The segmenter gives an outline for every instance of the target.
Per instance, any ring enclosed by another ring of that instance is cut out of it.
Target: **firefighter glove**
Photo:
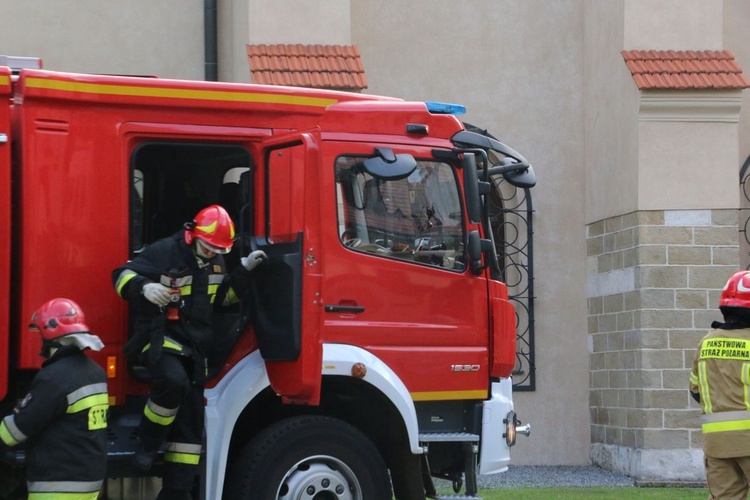
[[[268,259],[267,255],[261,250],[252,251],[247,257],[241,258],[241,262],[244,267],[249,271],[253,270],[257,266]]]
[[[145,298],[150,302],[161,307],[166,306],[170,301],[170,290],[158,283],[149,283],[143,286],[142,292]]]

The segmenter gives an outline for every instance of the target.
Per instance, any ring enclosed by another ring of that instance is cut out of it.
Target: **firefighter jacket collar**
[[[76,346],[81,350],[90,349],[94,351],[100,351],[104,348],[104,344],[98,336],[85,332],[76,333],[62,337],[57,341],[63,346],[70,345]]]

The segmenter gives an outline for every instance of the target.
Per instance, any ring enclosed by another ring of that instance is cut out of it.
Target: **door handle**
[[[360,313],[365,311],[365,308],[363,306],[347,305],[325,305],[324,308],[325,312],[351,313]]]

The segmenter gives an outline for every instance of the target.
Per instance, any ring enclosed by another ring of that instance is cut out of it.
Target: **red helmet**
[[[739,271],[729,278],[723,289],[720,301],[720,306],[725,307],[729,307],[750,308],[750,271]]]
[[[199,238],[202,242],[207,243],[210,249],[215,252],[224,254],[229,253],[232,247],[235,234],[234,224],[229,215],[224,208],[219,205],[212,205],[203,209],[197,214],[192,222],[185,225],[185,240],[187,244],[192,244],[195,238]]]
[[[51,341],[69,335],[77,333],[88,333],[89,329],[86,323],[84,314],[79,305],[70,299],[62,298],[56,298],[47,302],[34,312],[32,316],[29,328],[40,332],[42,336],[43,341]]]

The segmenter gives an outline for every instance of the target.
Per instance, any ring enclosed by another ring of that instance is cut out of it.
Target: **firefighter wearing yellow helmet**
[[[204,410],[203,396],[207,348],[214,336],[212,325],[213,309],[232,302],[249,288],[250,272],[267,257],[262,251],[251,252],[231,274],[227,273],[223,256],[232,250],[235,233],[233,221],[222,206],[212,205],[203,209],[180,231],[172,236],[156,241],[130,261],[113,271],[113,281],[117,293],[129,302],[135,318],[133,339],[125,346],[125,355],[143,362],[150,374],[150,390],[138,430],[139,448],[134,456],[134,465],[146,471],[151,468],[160,448],[164,447],[164,466],[163,487],[158,499],[189,499],[198,468],[201,450]]]
[[[101,350],[104,346],[99,337],[90,333],[82,310],[73,300],[58,297],[45,303],[33,314],[28,329],[31,334],[40,336],[42,341],[42,357],[46,358],[32,382],[28,393],[0,423],[0,447],[24,444],[26,452],[26,475],[29,500],[73,498],[84,500],[97,500],[105,479],[107,455],[107,438],[106,434],[108,402],[107,380],[103,369],[83,353],[85,349]]]
[[[701,340],[695,355],[690,380],[690,389],[692,397],[701,404],[703,409],[701,419],[706,476],[710,497],[714,499],[747,499],[750,476],[750,271],[742,271],[734,274],[727,282],[720,298],[720,308],[725,322],[713,322],[711,331]]]

